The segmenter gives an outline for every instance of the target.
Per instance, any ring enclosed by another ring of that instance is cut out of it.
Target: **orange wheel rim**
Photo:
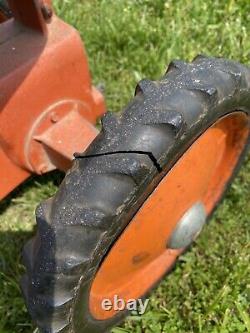
[[[105,258],[94,280],[91,288],[89,304],[91,313],[97,320],[104,320],[112,318],[116,314],[115,310],[106,311],[101,307],[104,299],[113,300],[115,295],[126,301],[139,298],[147,292],[173,265],[184,249],[168,249],[167,244],[178,222],[188,209],[197,202],[202,202],[208,215],[210,214],[224,191],[225,187],[233,172],[246,143],[249,133],[248,116],[241,112],[235,112],[222,118],[201,135],[184,154],[162,180],[144,203]]]

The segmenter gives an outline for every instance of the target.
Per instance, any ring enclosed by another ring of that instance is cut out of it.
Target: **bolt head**
[[[53,123],[55,123],[59,121],[59,116],[56,112],[52,112],[50,118]]]

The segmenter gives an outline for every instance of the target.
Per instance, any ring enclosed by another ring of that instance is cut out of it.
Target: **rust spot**
[[[150,253],[146,252],[141,252],[134,256],[132,260],[133,264],[138,264],[147,259],[150,255]]]

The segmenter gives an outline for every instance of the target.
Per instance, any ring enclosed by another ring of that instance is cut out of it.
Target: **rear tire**
[[[84,154],[77,157],[55,196],[39,205],[36,211],[38,230],[37,235],[27,245],[24,250],[24,260],[27,272],[22,281],[22,285],[27,305],[33,319],[42,332],[100,333],[106,331],[121,321],[128,314],[124,311],[108,320],[96,320],[89,310],[89,298],[91,286],[101,263],[111,248],[143,203],[161,180],[195,140],[220,118],[234,111],[240,111],[250,116],[250,69],[232,61],[197,56],[191,64],[174,60],[169,66],[167,72],[160,81],[141,80],[136,89],[136,96],[119,117],[108,112],[102,119],[102,131]],[[235,171],[239,168],[247,150],[246,144],[238,161]]]

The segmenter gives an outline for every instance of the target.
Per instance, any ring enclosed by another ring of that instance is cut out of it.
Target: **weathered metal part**
[[[17,186],[30,176],[30,172],[26,170],[21,168],[11,161],[3,151],[0,146],[0,199],[3,198],[9,193]]]
[[[1,61],[0,70],[0,157],[0,200],[33,172],[41,173],[41,160],[43,165],[43,170],[50,170],[57,167],[65,170],[65,153],[68,158],[76,151],[87,146],[92,140],[96,133],[93,129],[92,134],[85,138],[83,133],[89,131],[90,124],[94,125],[98,117],[104,113],[105,109],[103,97],[92,85],[85,52],[78,32],[73,28],[63,22],[54,15],[48,23],[41,13],[41,7],[37,5],[41,1],[25,1],[24,13],[29,6],[29,14],[32,10],[37,11],[35,16],[39,22],[35,23],[19,13],[21,9],[20,4],[24,1],[17,1],[11,0],[12,10],[16,18],[12,18],[0,25],[0,57]],[[73,121],[71,125],[72,137],[78,132],[77,136],[80,141],[76,145],[76,139],[69,140],[69,133],[62,125],[67,126],[67,121],[60,121],[60,125],[56,126],[52,115],[55,110],[61,120],[72,112],[76,106],[82,121]],[[34,137],[44,134],[46,138],[45,133],[49,133],[52,140],[54,133],[62,143],[60,152],[57,143],[53,149],[61,156],[64,163],[60,165],[60,158],[55,159],[51,157],[51,150],[47,150],[47,145],[53,147],[52,142],[37,141]],[[56,131],[49,132],[50,127],[55,127]],[[52,117],[48,123],[46,115]],[[79,134],[79,130],[83,131],[82,137]],[[86,126],[85,132],[83,128],[83,122]],[[43,3],[49,4],[49,0]],[[34,162],[37,158],[38,164]]]
[[[36,30],[40,32],[45,33],[47,32],[47,27],[45,19],[42,10],[43,3],[41,1],[35,0],[8,0],[8,3],[11,11],[16,21],[28,28],[30,28]]]
[[[50,122],[54,123],[54,125],[48,127],[48,129],[38,135],[33,134],[33,140],[31,144],[29,157],[31,166],[35,171],[36,173],[41,174],[52,170],[56,168],[66,171],[71,165],[73,158],[72,152],[77,151],[84,151],[98,134],[97,128],[84,118],[79,111],[79,104],[75,103],[75,108],[60,119],[60,114],[55,111],[53,111],[46,115],[46,121],[50,116]],[[63,142],[62,139],[62,131],[64,131],[63,136]],[[38,132],[37,128],[34,132]]]
[[[186,247],[190,245],[195,239],[198,236],[206,222],[206,216],[207,218],[205,207],[202,202],[197,202],[190,208],[187,211],[180,220],[177,225],[168,243],[167,247],[171,249],[181,249]]]

